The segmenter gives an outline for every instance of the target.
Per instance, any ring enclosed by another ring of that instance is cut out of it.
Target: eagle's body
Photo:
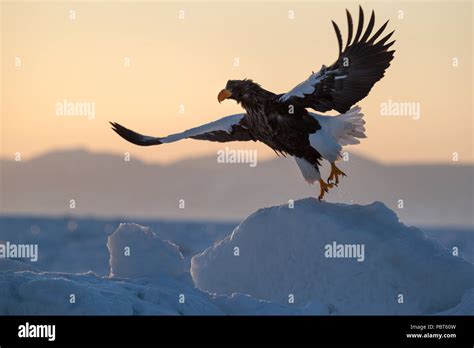
[[[319,181],[321,187],[320,200],[333,184],[324,182],[321,178],[319,171],[320,162],[323,158],[331,162],[331,172],[328,182],[334,179],[336,185],[339,181],[339,175],[346,175],[336,167],[335,161],[339,159],[342,146],[359,143],[359,138],[366,138],[363,117],[359,107],[351,107],[357,102],[365,97],[376,82],[382,78],[392,59],[394,51],[387,50],[394,42],[386,43],[393,32],[376,42],[388,23],[387,21],[376,33],[371,36],[375,20],[373,11],[365,32],[363,29],[364,15],[360,7],[358,28],[352,41],[353,29],[352,18],[347,10],[348,34],[346,45],[343,51],[341,34],[337,25],[333,22],[339,45],[339,58],[329,67],[324,66],[316,73],[312,73],[310,77],[285,94],[276,94],[266,90],[251,80],[229,80],[225,88],[218,95],[219,103],[225,99],[234,99],[245,110],[244,114],[231,115],[205,125],[165,137],[151,137],[134,132],[116,123],[112,123],[114,130],[125,139],[137,145],[146,146],[172,142],[187,138],[220,142],[237,141],[258,141],[263,142],[278,154],[294,157],[305,179],[310,183]],[[333,110],[340,112],[339,116],[326,116],[308,111],[309,108],[322,112]]]
[[[253,90],[255,93],[240,102],[246,113],[245,121],[248,129],[254,140],[259,141],[264,143],[278,153],[299,157],[303,157],[307,156],[310,158],[316,155],[320,157],[315,149],[310,146],[309,135],[315,132],[321,128],[318,121],[308,113],[307,109],[299,107],[295,108],[288,102],[278,102],[279,96],[271,92],[265,90],[258,85],[249,80],[246,80],[247,90]],[[292,109],[291,113],[288,111]]]

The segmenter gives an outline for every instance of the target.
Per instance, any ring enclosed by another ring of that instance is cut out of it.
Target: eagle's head
[[[256,83],[249,79],[245,79],[243,80],[229,80],[226,85],[225,89],[221,90],[218,95],[218,99],[219,103],[226,99],[232,99],[239,103],[251,103],[257,101],[259,96],[263,94],[264,91],[259,84]]]

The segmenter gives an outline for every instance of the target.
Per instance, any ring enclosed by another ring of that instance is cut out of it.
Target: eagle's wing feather
[[[159,144],[175,142],[184,139],[193,139],[213,141],[217,142],[246,141],[255,140],[248,129],[245,114],[234,114],[204,125],[187,130],[183,132],[161,137],[146,136],[128,129],[117,123],[110,122],[113,130],[123,138],[134,144],[142,146],[159,145]]]
[[[343,51],[342,36],[338,26],[333,22],[338,42],[339,54],[338,60],[329,67],[323,66],[320,71],[311,74],[308,79],[298,85],[288,92],[279,97],[279,102],[286,102],[300,107],[309,108],[323,112],[334,109],[341,113],[345,113],[352,106],[368,94],[375,83],[381,79],[393,58],[394,50],[388,50],[395,41],[386,43],[394,32],[388,34],[377,42],[375,42],[386,28],[388,21],[370,38],[375,22],[375,16],[373,10],[366,30],[363,34],[364,14],[361,7],[359,7],[359,20],[353,43],[351,42],[353,33],[353,23],[351,15],[347,10],[348,36],[345,47]]]

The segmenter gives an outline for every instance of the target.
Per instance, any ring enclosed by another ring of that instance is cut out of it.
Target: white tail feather
[[[345,113],[337,116],[325,116],[313,113],[309,113],[321,124],[321,129],[317,131],[309,136],[310,144],[314,148],[320,153],[322,157],[331,162],[334,162],[340,158],[342,146],[360,143],[360,138],[366,138],[363,116],[360,107],[356,106]],[[320,179],[320,172],[316,167],[302,158],[294,157],[306,181],[311,184]]]
[[[359,106],[355,106],[345,113],[337,116],[325,116],[313,113],[310,114],[316,118],[321,125],[322,129],[321,130],[328,133],[336,140],[338,144],[342,146],[360,143],[360,138],[366,138],[363,116],[364,116]],[[331,160],[334,156],[330,155],[327,159]]]

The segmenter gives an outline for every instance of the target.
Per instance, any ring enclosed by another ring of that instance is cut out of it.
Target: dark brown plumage
[[[330,66],[321,68],[324,76],[315,88],[314,92],[303,97],[293,96],[285,99],[291,103],[306,108],[311,108],[317,111],[325,112],[333,109],[341,113],[346,112],[349,108],[360,100],[367,96],[374,84],[384,76],[385,70],[389,67],[395,51],[389,49],[396,40],[386,43],[394,33],[394,30],[375,43],[385,29],[389,21],[387,21],[370,37],[375,24],[375,15],[373,10],[369,22],[363,36],[364,12],[359,6],[359,20],[357,30],[352,42],[353,22],[350,13],[346,10],[348,29],[348,34],[346,45],[343,50],[342,36],[339,28],[336,23],[332,22],[338,40],[339,54],[338,59]]]

